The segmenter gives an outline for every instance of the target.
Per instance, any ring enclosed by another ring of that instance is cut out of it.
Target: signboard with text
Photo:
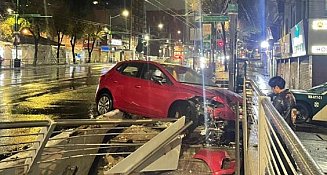
[[[308,54],[311,55],[327,55],[327,18],[320,18],[318,19],[309,19],[308,22]]]
[[[295,25],[291,30],[291,36],[292,48],[293,52],[292,53],[292,57],[294,57],[303,56],[307,54],[306,49],[305,33],[304,28],[304,24],[303,19],[302,21]]]
[[[203,41],[203,45],[204,49],[210,49],[211,47],[210,48],[211,44],[211,33],[212,35],[211,30],[212,30],[211,27],[212,27],[211,24],[203,24],[202,33]]]
[[[220,22],[229,21],[229,16],[203,16],[202,19],[203,22]]]

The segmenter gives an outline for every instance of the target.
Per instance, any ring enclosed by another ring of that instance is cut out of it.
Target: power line
[[[171,13],[172,12],[169,12],[161,7],[160,7],[157,5],[153,3],[148,0],[146,0],[144,1],[154,6],[155,7],[156,7],[169,15],[174,16],[172,17],[176,17],[176,19],[180,21],[189,27],[195,27],[195,25],[189,22],[190,23],[188,23],[184,21],[185,19],[183,18],[184,20],[183,20],[175,16],[176,15],[180,15],[179,14],[170,9],[164,5],[163,6],[165,7],[174,13],[175,13],[175,15]]]

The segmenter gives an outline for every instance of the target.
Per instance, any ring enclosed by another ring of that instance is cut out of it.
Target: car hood
[[[293,93],[307,93],[307,91],[305,90],[299,90],[291,89],[290,91]]]
[[[306,90],[289,90],[295,95],[297,94],[302,95],[322,95],[314,92],[309,92]]]
[[[236,93],[233,92],[229,90],[217,87],[211,86],[205,86],[205,92],[207,97],[211,98],[215,96],[224,97],[228,97],[231,101],[235,102],[239,101],[239,103],[242,103],[242,97]],[[194,93],[202,96],[203,92],[203,87],[202,85],[190,84],[186,83],[182,83],[182,87],[185,89],[190,90],[188,91],[193,91]]]

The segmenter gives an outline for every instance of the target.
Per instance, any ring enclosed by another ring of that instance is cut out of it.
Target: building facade
[[[327,65],[327,1],[323,0],[306,0],[302,1],[292,0],[287,0],[283,1],[277,1],[279,9],[278,14],[279,19],[275,25],[279,30],[278,44],[280,45],[280,51],[274,51],[280,55],[275,55],[274,60],[277,64],[277,74],[285,78],[288,88],[301,89],[307,89],[325,82],[327,81],[327,69],[325,68]]]

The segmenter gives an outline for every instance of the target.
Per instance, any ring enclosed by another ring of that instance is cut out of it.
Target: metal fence
[[[156,150],[177,140],[178,136],[190,123],[185,126],[185,119],[182,118],[178,120],[166,119],[151,120],[153,119],[131,120],[121,119],[122,113],[115,111],[109,113],[105,116],[105,120],[98,120],[94,119],[86,120],[66,120],[48,121],[49,120],[36,121],[2,122],[0,126],[0,161],[0,175],[17,174],[87,174],[94,162],[96,156],[103,156],[111,160],[120,155],[119,159],[126,157],[143,146],[150,140],[158,136],[163,131],[169,130],[168,137],[159,137],[161,145],[156,148],[152,147],[146,147],[147,153],[142,152],[142,160],[129,161],[130,167],[122,169],[116,168],[115,172],[124,171],[132,172],[136,170],[142,170],[142,165],[146,164],[146,160],[160,150]],[[112,162],[106,162],[112,165],[104,167],[102,171],[107,172],[109,171],[108,167],[113,166]],[[111,142],[103,142],[105,137],[110,137]],[[169,150],[164,151],[161,150],[161,154],[168,154]]]
[[[247,105],[243,105],[245,113],[243,120],[243,130],[245,174],[254,174],[253,172],[260,174],[294,174],[315,175],[324,174],[301,143],[295,134],[271,103],[270,99],[262,93],[256,84],[251,80],[246,80],[245,82],[243,91],[244,95],[244,103]],[[257,152],[249,150],[250,145],[253,146],[249,141],[250,137],[254,134],[258,134],[258,148]],[[258,170],[250,171],[251,167],[256,167]],[[252,125],[247,125],[251,119]],[[251,127],[252,131],[248,128]],[[256,127],[259,130],[255,130]],[[255,156],[252,154],[258,154]]]

